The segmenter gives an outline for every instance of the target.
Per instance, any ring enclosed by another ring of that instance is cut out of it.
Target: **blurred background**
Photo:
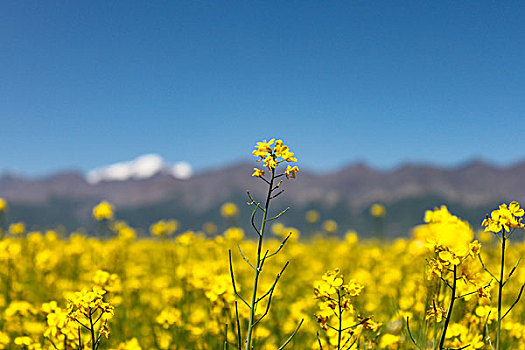
[[[274,2],[209,1],[182,2],[25,2],[5,1],[0,4],[0,172],[0,196],[9,203],[9,221],[25,221],[29,228],[42,229],[61,226],[68,230],[95,227],[90,209],[105,198],[116,207],[116,216],[145,231],[155,220],[176,218],[184,229],[202,229],[208,223],[214,223],[216,232],[232,224],[249,229],[246,189],[260,195],[261,183],[250,176],[256,163],[250,152],[261,139],[282,138],[298,158],[299,178],[286,182],[286,192],[275,201],[275,211],[292,206],[282,222],[306,235],[325,230],[340,236],[353,229],[363,235],[407,236],[412,226],[420,224],[425,210],[447,203],[451,211],[478,227],[485,214],[501,201],[525,201],[524,111],[525,98],[525,6],[520,2],[390,2],[386,1],[324,2],[300,1]],[[239,209],[235,215],[225,216],[220,209],[224,203],[233,203]]]

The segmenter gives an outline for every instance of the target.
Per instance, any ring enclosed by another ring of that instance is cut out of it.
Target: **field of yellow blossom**
[[[254,256],[256,243],[244,239],[242,230],[232,227],[212,238],[201,232],[185,232],[174,234],[174,223],[162,222],[152,226],[153,238],[135,241],[133,228],[116,220],[111,226],[114,237],[101,240],[72,233],[66,238],[53,231],[25,233],[20,224],[12,226],[0,243],[0,349],[77,349],[80,329],[70,314],[75,293],[84,290],[104,290],[104,302],[111,306],[99,322],[109,328],[109,339],[102,338],[101,349],[222,349],[226,339],[231,349],[237,348],[234,295],[228,265],[227,249],[238,251],[238,244],[246,256]],[[427,278],[436,272],[432,260],[436,254],[428,246],[429,231],[446,227],[432,228],[430,223],[416,228],[410,239],[398,239],[392,242],[360,241],[355,233],[350,233],[343,239],[319,237],[303,242],[290,239],[273,264],[268,264],[260,282],[262,290],[268,290],[281,264],[291,261],[274,294],[270,316],[255,329],[255,349],[277,349],[280,341],[293,331],[301,319],[305,321],[288,347],[295,349],[319,349],[319,339],[324,349],[337,348],[337,332],[325,325],[337,323],[337,315],[321,297],[323,281],[331,280],[337,269],[354,288],[349,295],[351,303],[343,320],[349,327],[369,317],[379,325],[370,331],[361,324],[344,332],[343,337],[362,337],[351,347],[366,349],[411,349],[415,347],[407,330],[407,318],[415,341],[431,348],[443,324],[450,295],[439,278]],[[497,284],[494,282],[485,289],[485,296],[481,298],[475,293],[456,301],[446,340],[450,347],[490,348],[490,338],[495,339],[497,311]],[[502,349],[525,349],[524,307],[518,302],[501,326]],[[463,279],[458,280],[458,289],[464,294],[479,288],[469,278],[488,283],[491,278],[473,258],[470,265],[461,266]],[[486,266],[498,266],[500,258],[497,237],[491,233],[480,231],[481,255]],[[525,279],[525,270],[518,267],[505,287],[503,305],[507,310],[516,298]],[[233,254],[239,294],[250,290],[251,269],[239,255]],[[513,241],[507,251],[507,274],[525,251],[525,244]],[[459,231],[451,231],[449,237],[458,247],[475,239],[474,233],[467,224]],[[247,306],[237,303],[241,329],[247,321]],[[268,249],[277,249],[281,242],[274,238],[267,241]],[[89,332],[81,326],[81,336],[89,344]],[[450,253],[439,255],[446,260],[452,259]]]
[[[406,237],[394,240],[360,240],[357,233],[350,231],[343,238],[329,235],[337,225],[336,221],[319,223],[316,211],[305,212],[305,219],[318,227],[318,234],[306,240],[298,238],[301,232],[278,223],[281,214],[266,218],[268,206],[282,180],[295,179],[299,168],[288,166],[280,176],[276,171],[280,163],[295,161],[293,153],[280,141],[260,142],[253,153],[264,162],[265,171],[256,168],[252,176],[268,183],[269,189],[266,206],[254,200],[250,204],[254,209],[252,223],[259,236],[258,241],[246,239],[243,230],[233,226],[220,233],[212,235],[197,231],[178,232],[178,222],[171,218],[150,225],[151,238],[136,239],[136,230],[116,218],[111,203],[101,202],[92,212],[99,225],[93,235],[52,231],[27,232],[24,223],[8,223],[8,203],[0,198],[0,349],[269,349],[521,349],[525,349],[525,309],[520,299],[525,279],[525,269],[519,266],[520,257],[525,253],[525,244],[510,236],[522,227],[523,210],[517,202],[501,205],[484,220],[472,225],[455,216],[444,206],[421,212],[422,220]],[[226,219],[239,211],[234,204],[227,203],[220,210]],[[375,205],[372,212],[379,220],[387,214],[382,206]],[[258,210],[262,212],[262,226],[257,226],[254,219]],[[265,224],[269,233],[263,238]]]

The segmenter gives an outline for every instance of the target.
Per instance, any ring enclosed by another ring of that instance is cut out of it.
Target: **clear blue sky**
[[[525,4],[521,1],[336,1],[1,1],[0,12],[0,169],[14,169],[32,176],[66,168],[84,170],[154,152],[171,162],[186,161],[199,170],[250,158],[254,142],[272,136],[283,138],[297,154],[299,166],[320,171],[331,171],[359,159],[377,168],[388,168],[409,161],[451,166],[478,156],[502,166],[525,158]]]

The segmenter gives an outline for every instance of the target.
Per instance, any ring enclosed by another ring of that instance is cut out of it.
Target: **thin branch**
[[[222,349],[227,350],[228,348],[228,323],[225,323],[225,329],[224,340],[225,338],[224,343],[224,348]]]
[[[465,297],[469,295],[471,295],[476,293],[478,292],[477,290],[472,292],[466,293],[464,294],[456,297],[457,299]],[[488,288],[492,282],[492,279],[488,284],[481,288]]]
[[[347,339],[343,344],[341,347],[341,349],[344,349],[345,346],[347,346],[348,342],[351,340],[354,335],[354,333],[351,333],[349,337]],[[353,342],[349,345],[347,349],[351,349],[353,345],[357,342],[358,338],[359,337],[356,337]]]
[[[103,315],[104,313],[102,310],[101,313],[98,317],[94,322],[93,324],[96,325]]]
[[[239,250],[242,257],[250,267],[254,270],[255,270],[255,268],[249,261],[245,256],[239,244],[237,244]]]
[[[289,207],[288,207],[276,216],[272,218],[264,220],[266,221],[264,222],[267,222],[272,221],[277,219],[285,213],[291,208]]]
[[[500,283],[500,281],[490,272],[491,271],[487,269],[481,257],[481,254],[478,254],[478,257],[481,263],[483,268],[486,272],[490,274],[491,277],[495,280],[496,280],[496,282]]]
[[[264,255],[262,259],[260,260],[260,264],[258,268],[261,273],[262,271],[262,269],[269,252],[269,250],[266,250]]]
[[[277,250],[271,254],[264,258],[269,258],[277,254],[283,248],[287,241],[290,237],[292,234],[292,232],[291,231],[283,241]]]
[[[271,190],[271,192],[272,192],[280,187],[283,182],[283,180],[281,180],[277,183],[278,184],[274,186]]]
[[[503,287],[506,284],[512,275],[516,270],[521,260],[521,257],[520,257],[514,266],[511,270],[508,276],[504,282],[503,283]]]
[[[248,190],[247,193],[252,202],[247,204],[251,205],[255,205],[256,207],[257,208],[263,211],[264,213],[265,209],[260,206],[260,203],[256,202],[253,198],[250,192]]]
[[[331,324],[326,324],[326,327],[331,329],[335,331],[339,331],[338,330],[336,327],[329,325]],[[335,312],[334,310],[334,314],[337,315]]]
[[[447,280],[446,280],[442,277],[440,275],[440,279],[444,282],[445,282],[446,285],[451,289],[452,289],[452,287]]]
[[[269,198],[272,199],[273,199],[277,197],[283,193],[284,193],[285,190],[284,189],[274,195]]]
[[[488,328],[488,321],[491,311],[489,311],[489,312],[486,319],[484,327],[484,333],[485,333],[483,337],[485,340],[486,338],[490,346],[491,350],[494,350],[494,347],[491,340]]]
[[[514,232],[515,232],[516,228],[513,228],[511,232],[509,232],[509,233],[506,237],[506,239],[509,239]]]
[[[355,337],[357,338],[354,338],[353,342],[349,345],[347,349],[351,349],[355,343],[359,340],[359,336]],[[346,346],[347,342],[351,339],[352,339],[352,336],[350,336],[343,346]]]
[[[316,334],[319,346],[319,350],[323,350],[323,349],[320,337],[319,335],[319,331],[318,330]]]
[[[50,338],[44,337],[44,339],[48,340],[52,345],[54,348],[54,349],[58,350],[57,346],[56,346],[52,340]]]
[[[268,295],[272,293],[275,288],[277,283],[284,272],[289,263],[290,262],[286,262],[280,273],[277,274],[276,278],[273,283],[269,290],[263,295],[257,299],[256,303],[258,303]]]
[[[524,288],[525,288],[525,284],[523,284],[518,295],[516,299],[509,309],[507,311],[502,317],[501,319],[504,319],[507,315],[512,309],[519,301],[523,292]]]
[[[407,323],[407,330],[410,338],[413,343],[417,348],[421,350],[421,347],[419,346],[414,338],[410,329],[409,322],[409,318],[408,316],[406,321]]]
[[[277,274],[276,278],[272,286],[267,293],[265,293],[262,297],[258,298],[255,304],[259,303],[262,299],[268,296],[268,300],[265,312],[263,314],[259,319],[254,322],[253,326],[257,325],[268,313],[269,311],[272,298],[276,285],[289,263],[287,261],[283,268],[279,274]]]
[[[280,346],[278,350],[281,350],[285,348],[288,343],[290,343],[294,336],[296,335],[304,320],[305,319],[302,319],[299,324],[298,326],[286,341]]]
[[[242,341],[241,338],[242,340],[241,332],[240,323],[238,311],[237,301],[235,301],[234,304],[235,304],[236,322],[237,326],[238,350],[242,350],[242,344],[241,346]]]
[[[250,307],[250,306],[244,298],[238,293],[235,282],[233,267],[231,253],[231,249],[229,249],[229,261],[230,273],[233,287],[235,295],[241,299],[247,306],[249,309]]]
[[[90,330],[90,328],[79,321],[77,320],[75,321],[83,327],[89,330]]]
[[[465,349],[470,346],[470,344],[466,344],[468,345],[465,345],[459,348],[445,348],[448,350],[460,350]]]
[[[270,183],[267,179],[261,176],[258,177],[261,179],[269,185]]]
[[[254,229],[259,236],[261,235],[259,229],[257,228],[254,219],[255,221],[255,215],[257,210],[257,206],[253,211],[251,217],[251,224]]]
[[[361,320],[361,321],[353,325],[341,329],[341,332],[343,332],[349,329],[354,328],[360,325],[361,325],[372,318],[368,317]]]

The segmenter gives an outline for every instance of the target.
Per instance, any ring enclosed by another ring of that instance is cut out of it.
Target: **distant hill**
[[[376,171],[363,164],[353,164],[339,171],[321,175],[301,170],[297,179],[285,182],[286,193],[275,200],[275,210],[289,206],[293,209],[282,218],[285,224],[301,228],[306,231],[315,229],[304,225],[304,212],[309,209],[317,209],[321,214],[322,219],[334,219],[339,223],[341,232],[351,227],[366,235],[373,231],[367,208],[375,202],[383,203],[388,209],[385,231],[391,235],[406,235],[409,229],[420,222],[425,209],[447,203],[453,212],[470,221],[477,228],[485,213],[504,201],[516,200],[525,202],[525,161],[510,167],[500,168],[478,161],[455,168],[448,169],[417,165],[406,165],[391,171]],[[177,218],[185,228],[199,229],[206,220],[222,224],[219,212],[220,205],[229,200],[238,203],[242,212],[238,224],[249,229],[246,190],[262,199],[264,188],[262,182],[250,176],[255,163],[239,163],[215,170],[199,173],[187,179],[178,179],[168,174],[160,172],[148,178],[88,183],[82,174],[74,172],[61,172],[44,178],[32,179],[10,176],[0,177],[0,195],[10,203],[9,221],[23,220],[30,226],[39,228],[52,227],[60,224],[70,229],[80,227],[92,227],[91,208],[100,201],[106,199],[117,207],[117,216],[133,225],[147,229],[150,223],[163,218]]]

